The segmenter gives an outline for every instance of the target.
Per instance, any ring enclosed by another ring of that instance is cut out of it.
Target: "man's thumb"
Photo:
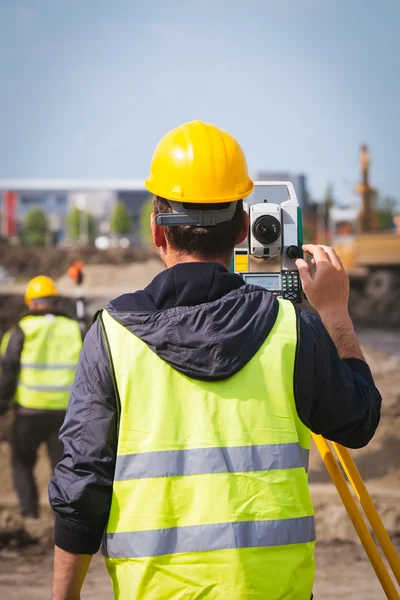
[[[310,268],[306,261],[302,259],[297,259],[296,261],[296,265],[299,271],[300,277],[304,288],[310,283],[312,282],[312,277],[311,273]]]

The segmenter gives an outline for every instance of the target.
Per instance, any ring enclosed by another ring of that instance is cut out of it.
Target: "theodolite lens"
[[[279,238],[281,230],[281,225],[277,218],[271,215],[262,215],[255,220],[252,226],[252,231],[253,235],[259,243],[264,245],[268,245],[273,243]]]

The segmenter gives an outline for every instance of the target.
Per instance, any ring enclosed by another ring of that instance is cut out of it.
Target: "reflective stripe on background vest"
[[[13,329],[9,329],[11,330],[6,331],[3,336],[1,341],[0,348],[0,352],[1,356],[4,356],[6,352],[11,335],[13,331]]]
[[[313,585],[315,527],[307,477],[307,468],[310,432],[300,421],[295,407],[293,385],[297,337],[296,314],[291,302],[281,301],[276,322],[264,344],[242,370],[230,378],[219,382],[196,381],[176,371],[106,312],[102,316],[114,369],[121,407],[117,456],[110,516],[103,544],[103,551],[113,582],[115,598],[149,600],[184,598],[233,599],[262,598],[266,600],[310,600]]]
[[[65,317],[50,315],[43,316],[28,316],[21,320],[19,324],[24,334],[24,343],[21,358],[20,376],[16,396],[16,402],[26,408],[48,410],[65,410],[68,404],[69,394],[74,378],[82,345],[80,329],[77,322]]]

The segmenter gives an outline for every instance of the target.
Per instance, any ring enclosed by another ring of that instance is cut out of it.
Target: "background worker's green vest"
[[[73,381],[82,345],[80,329],[77,322],[62,316],[44,315],[46,316],[27,316],[18,323],[24,334],[24,343],[22,352],[19,379],[15,400],[17,404],[30,409],[55,410],[65,410],[68,404],[69,394]]]
[[[194,380],[176,371],[107,313],[101,313],[110,351],[121,405],[117,456],[111,511],[103,545],[107,566],[112,578],[115,597],[130,600],[218,599],[310,600],[314,575],[314,519],[306,472],[310,437],[309,431],[300,421],[295,407],[293,387],[297,334],[295,310],[289,301],[281,301],[276,322],[269,336],[250,362],[231,378],[217,382]]]

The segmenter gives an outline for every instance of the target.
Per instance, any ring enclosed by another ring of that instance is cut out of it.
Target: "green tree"
[[[68,238],[73,241],[85,243],[93,243],[95,236],[95,222],[93,216],[87,212],[79,209],[75,206],[70,212],[67,218],[67,228]]]
[[[79,241],[80,237],[80,229],[81,211],[77,207],[73,207],[68,215],[67,220],[67,228],[68,238],[74,241]]]
[[[132,230],[132,221],[131,216],[124,202],[118,201],[115,206],[111,216],[110,223],[110,229],[113,234],[120,236],[120,235],[129,234]]]
[[[149,246],[152,242],[152,238],[150,224],[150,217],[153,211],[153,196],[149,196],[145,203],[143,204],[140,217],[140,230],[142,241]]]
[[[48,241],[49,226],[47,218],[44,212],[39,208],[33,208],[25,217],[23,224],[23,238],[25,243],[32,246],[45,246]]]
[[[397,213],[399,209],[398,204],[395,198],[389,197],[378,197],[376,208],[377,215],[378,219],[378,225],[379,229],[384,230],[389,230],[393,228],[393,216]]]

